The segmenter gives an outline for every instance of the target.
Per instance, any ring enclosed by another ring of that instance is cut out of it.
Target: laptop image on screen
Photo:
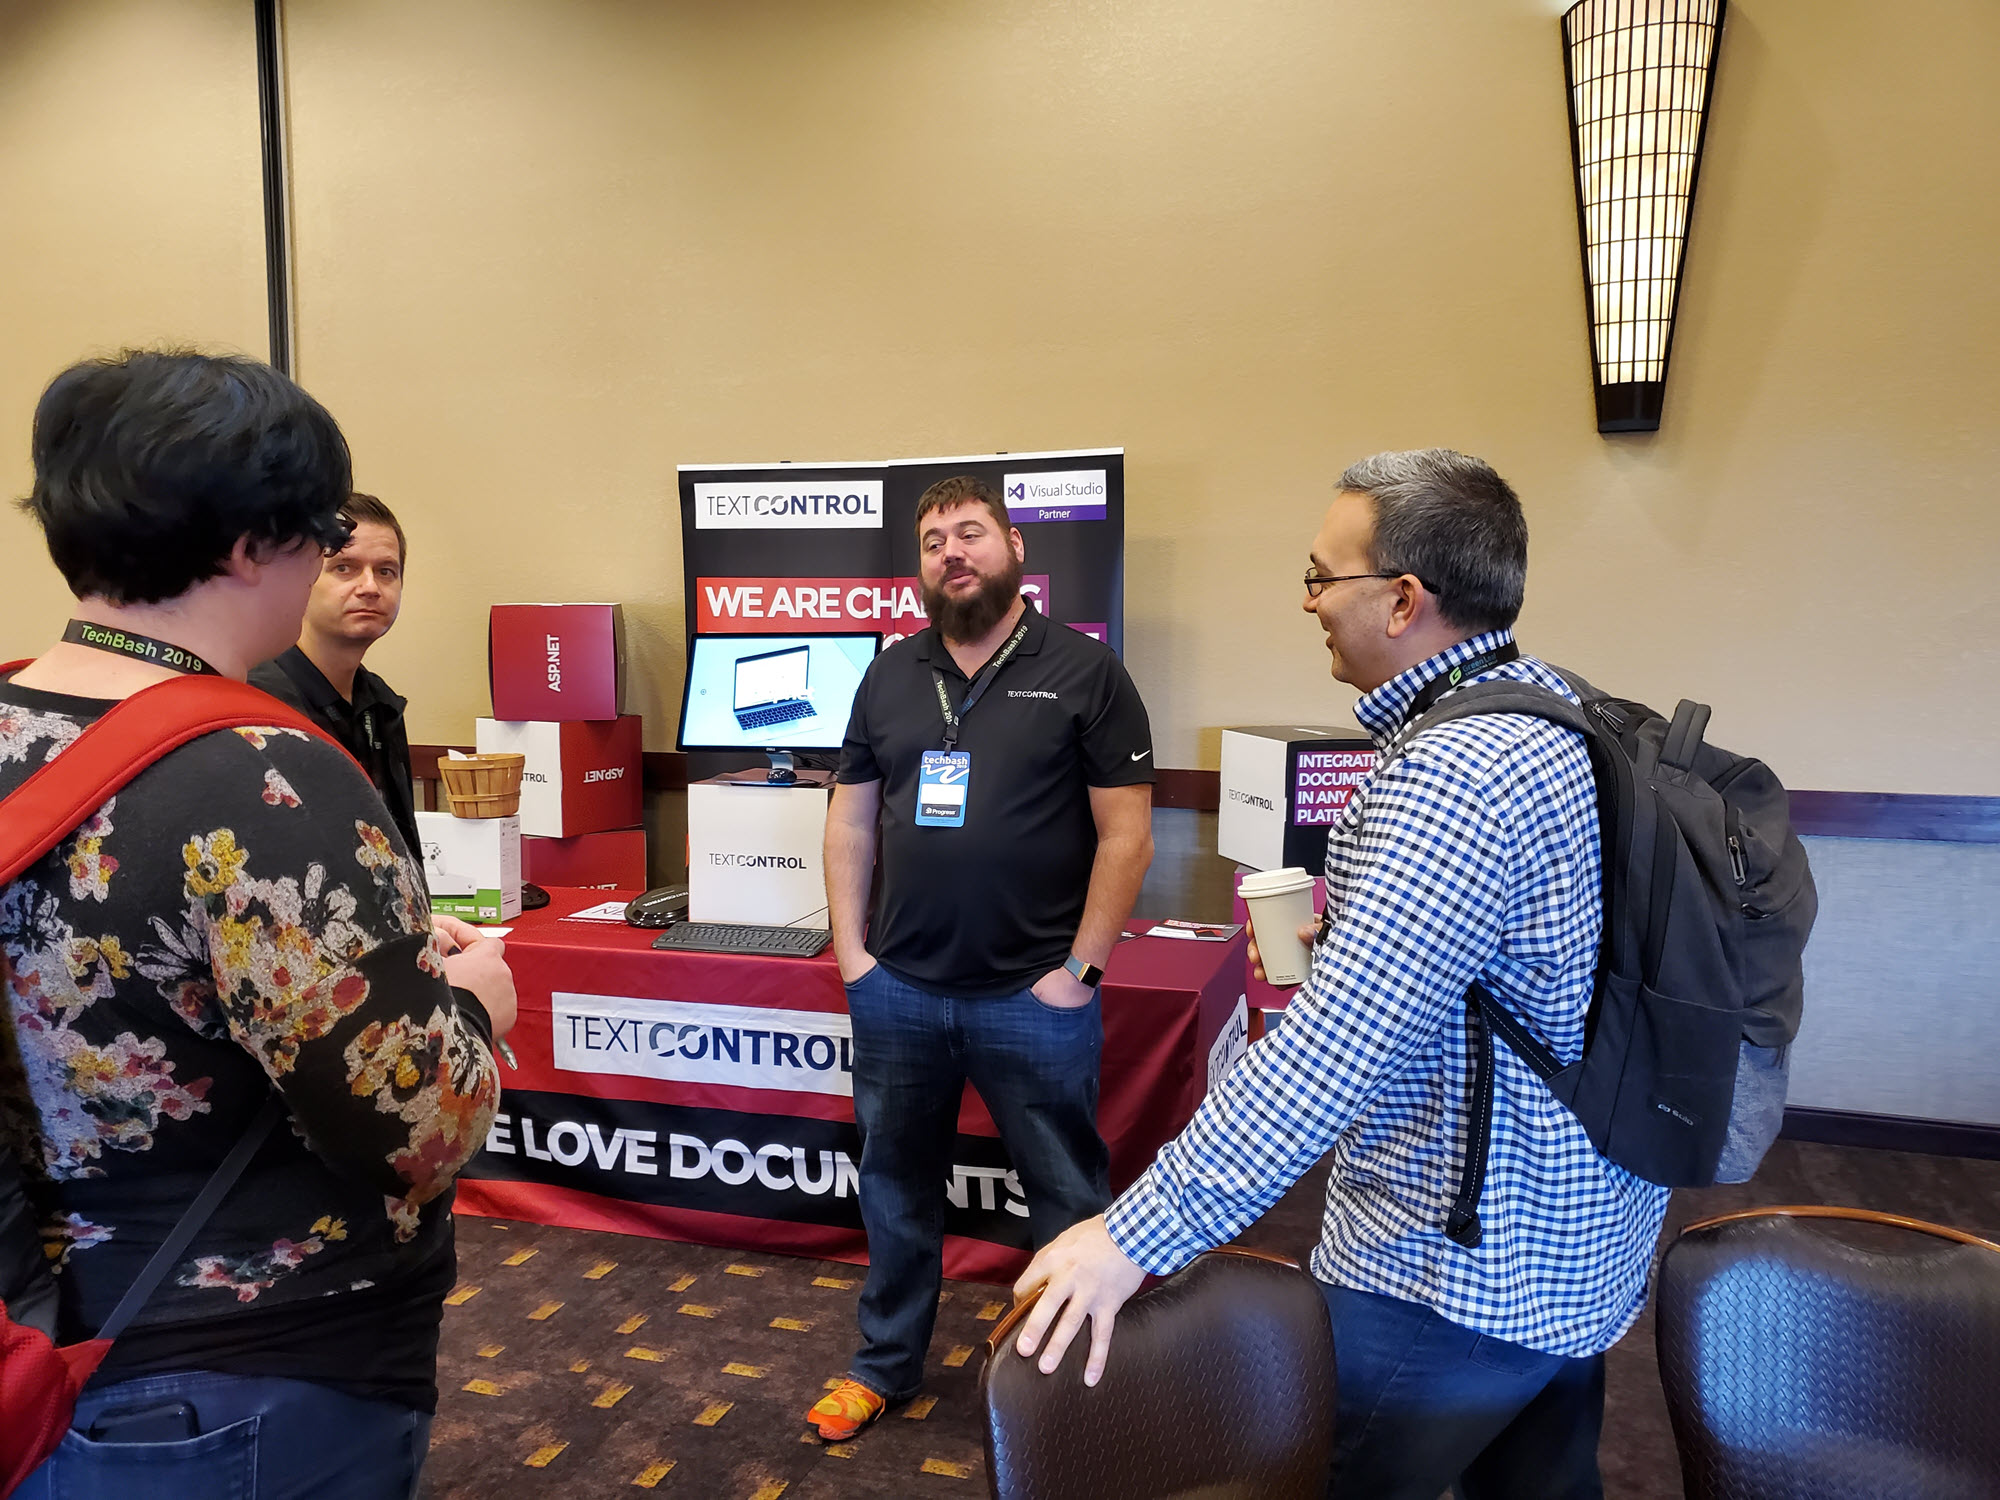
[[[733,712],[741,729],[747,731],[787,724],[815,715],[808,682],[809,646],[803,645],[740,658],[734,668]]]

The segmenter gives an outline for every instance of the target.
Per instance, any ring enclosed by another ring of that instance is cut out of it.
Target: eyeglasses
[[[1433,595],[1438,591],[1426,581],[1416,575],[1405,572],[1378,572],[1349,575],[1339,575],[1323,576],[1310,569],[1302,579],[1309,599],[1317,599],[1326,588],[1336,583],[1364,579],[1395,579],[1407,576],[1416,577],[1419,584]]]
[[[344,513],[338,513],[330,518],[325,518],[315,525],[311,534],[320,544],[324,555],[331,556],[338,554],[351,542],[357,523]]]

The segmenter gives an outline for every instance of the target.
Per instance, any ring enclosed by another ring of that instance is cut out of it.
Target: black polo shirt
[[[1066,626],[1053,626],[1029,604],[1027,636],[961,724],[957,747],[972,757],[964,826],[955,828],[918,827],[914,820],[921,756],[943,748],[943,723],[931,671],[939,669],[955,710],[970,686],[934,627],[887,648],[870,664],[856,695],[838,770],[841,783],[881,782],[880,889],[867,947],[892,973],[925,989],[978,999],[1018,992],[1067,960],[1084,908],[1098,840],[1087,789],[1153,782],[1152,744],[1146,708],[1122,663],[1108,647]]]
[[[409,748],[404,720],[407,700],[391,690],[381,678],[363,667],[356,670],[351,700],[345,700],[310,658],[296,645],[278,657],[251,670],[248,682],[289,704],[321,726],[355,758],[383,798],[391,818],[413,858],[421,860]]]

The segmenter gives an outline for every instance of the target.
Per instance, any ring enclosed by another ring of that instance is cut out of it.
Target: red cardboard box
[[[640,716],[630,715],[607,720],[513,722],[488,719],[476,720],[476,747],[481,753],[516,752],[526,756],[519,815],[524,836],[561,838],[635,827],[642,822],[642,752]]]
[[[600,721],[618,718],[623,702],[625,663],[621,605],[615,604],[499,604],[491,607],[489,626],[489,673],[495,719],[503,721]]]
[[[524,878],[543,886],[607,888],[641,890],[648,888],[646,837],[644,828],[633,828],[561,838],[523,837],[522,846]]]

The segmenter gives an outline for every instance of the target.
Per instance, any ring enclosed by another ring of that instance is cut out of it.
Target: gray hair
[[[1484,461],[1445,448],[1380,453],[1354,464],[1341,475],[1336,488],[1370,496],[1375,509],[1370,565],[1379,572],[1416,575],[1436,597],[1440,615],[1450,624],[1475,633],[1510,628],[1519,615],[1525,586],[1527,529],[1520,502],[1511,487]]]

